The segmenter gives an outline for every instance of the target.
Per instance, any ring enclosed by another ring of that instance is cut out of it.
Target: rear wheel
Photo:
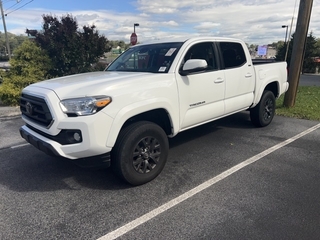
[[[253,108],[250,111],[250,117],[253,124],[258,127],[262,127],[266,126],[270,124],[275,114],[275,98],[274,94],[270,91],[266,90],[267,91],[264,91],[259,103]]]
[[[140,121],[132,124],[126,127],[121,131],[111,154],[112,168],[119,176],[132,185],[140,185],[149,182],[159,175],[166,163],[169,148],[168,139],[163,129],[159,126],[151,122],[145,121]]]

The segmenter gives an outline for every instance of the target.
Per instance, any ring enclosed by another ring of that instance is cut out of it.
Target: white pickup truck
[[[235,39],[207,37],[199,37],[181,41],[173,41],[138,45],[130,48],[109,65],[105,71],[73,75],[45,81],[30,85],[23,90],[20,102],[22,117],[26,124],[20,128],[21,136],[37,148],[49,154],[70,159],[80,165],[91,166],[95,165],[112,166],[116,173],[130,184],[135,185],[143,184],[155,178],[164,168],[169,150],[168,137],[173,137],[180,132],[244,110],[250,110],[251,120],[255,126],[262,127],[271,123],[275,113],[275,99],[288,89],[286,62],[253,64],[246,45],[243,41]]]

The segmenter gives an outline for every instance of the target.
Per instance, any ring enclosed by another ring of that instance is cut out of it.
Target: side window
[[[187,52],[184,58],[184,62],[183,63],[190,59],[201,59],[206,60],[206,61],[208,65],[208,70],[216,70],[217,68],[217,63],[213,49],[213,44],[210,42],[206,42],[204,43],[199,43],[192,46]]]
[[[224,65],[225,65],[225,68],[234,68],[239,67],[245,64],[246,62],[246,58],[245,53],[241,44],[240,43],[226,42],[220,42],[220,48],[222,53]]]

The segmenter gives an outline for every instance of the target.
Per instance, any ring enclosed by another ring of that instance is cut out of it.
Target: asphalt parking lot
[[[229,117],[182,133],[170,141],[170,152],[167,164],[160,176],[150,183],[137,187],[132,187],[117,179],[110,169],[104,170],[91,170],[79,168],[73,164],[47,156],[29,145],[23,145],[16,132],[7,137],[11,142],[0,142],[0,239],[163,239],[320,239],[320,203],[318,199],[320,195],[320,153],[319,149],[320,137],[319,122],[287,118],[276,116],[272,124],[264,128],[253,128],[246,111]],[[4,128],[10,132],[22,123],[20,119],[1,122],[1,135]]]

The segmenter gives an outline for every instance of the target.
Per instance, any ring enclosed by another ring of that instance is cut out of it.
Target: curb
[[[21,114],[17,115],[7,116],[0,116],[0,121],[4,121],[16,119],[21,118]]]
[[[7,120],[21,117],[21,115],[20,108],[18,107],[2,106],[0,106],[0,120]]]

